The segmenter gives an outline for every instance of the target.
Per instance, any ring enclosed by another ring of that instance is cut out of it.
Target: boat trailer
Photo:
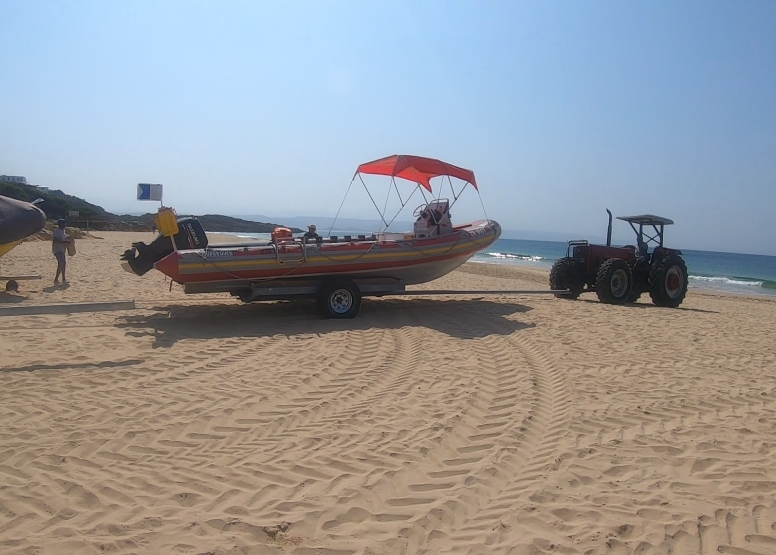
[[[304,299],[315,299],[324,317],[344,319],[355,317],[359,311],[362,297],[407,296],[434,296],[445,295],[449,296],[532,295],[549,295],[568,294],[568,290],[463,290],[417,289],[407,290],[403,281],[393,278],[361,278],[346,276],[328,276],[324,278],[277,279],[262,281],[252,281],[240,280],[209,282],[192,282],[183,284],[184,292],[188,294],[227,292],[245,303],[264,301]]]

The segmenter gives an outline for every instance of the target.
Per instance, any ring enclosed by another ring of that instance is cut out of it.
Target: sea
[[[776,296],[776,256],[771,256],[692,250],[682,249],[683,257],[687,265],[689,274],[689,287],[736,294],[753,295]],[[471,262],[530,267],[549,270],[557,259],[566,256],[567,246],[566,242],[510,239],[502,238],[486,249],[474,255]],[[233,233],[239,237],[269,239],[270,234]],[[337,232],[341,236],[348,232]],[[359,232],[353,232],[354,237]]]

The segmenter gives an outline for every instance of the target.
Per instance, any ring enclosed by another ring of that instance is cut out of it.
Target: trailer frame
[[[186,294],[227,293],[245,303],[268,301],[304,299],[313,299],[317,301],[324,316],[330,318],[353,318],[359,313],[362,297],[407,296],[442,296],[545,295],[567,294],[569,290],[473,290],[419,289],[407,290],[404,281],[394,278],[362,278],[350,275],[332,275],[318,278],[302,278],[259,280],[236,280],[212,282],[190,282],[182,285]]]

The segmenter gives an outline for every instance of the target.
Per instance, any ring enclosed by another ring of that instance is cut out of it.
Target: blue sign
[[[140,183],[137,187],[137,199],[139,200],[162,201],[162,184],[154,184]]]

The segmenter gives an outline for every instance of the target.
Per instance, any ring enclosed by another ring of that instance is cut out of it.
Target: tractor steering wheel
[[[429,206],[425,203],[420,205],[414,210],[413,215],[415,217],[420,217],[421,213],[423,213],[425,209]]]

